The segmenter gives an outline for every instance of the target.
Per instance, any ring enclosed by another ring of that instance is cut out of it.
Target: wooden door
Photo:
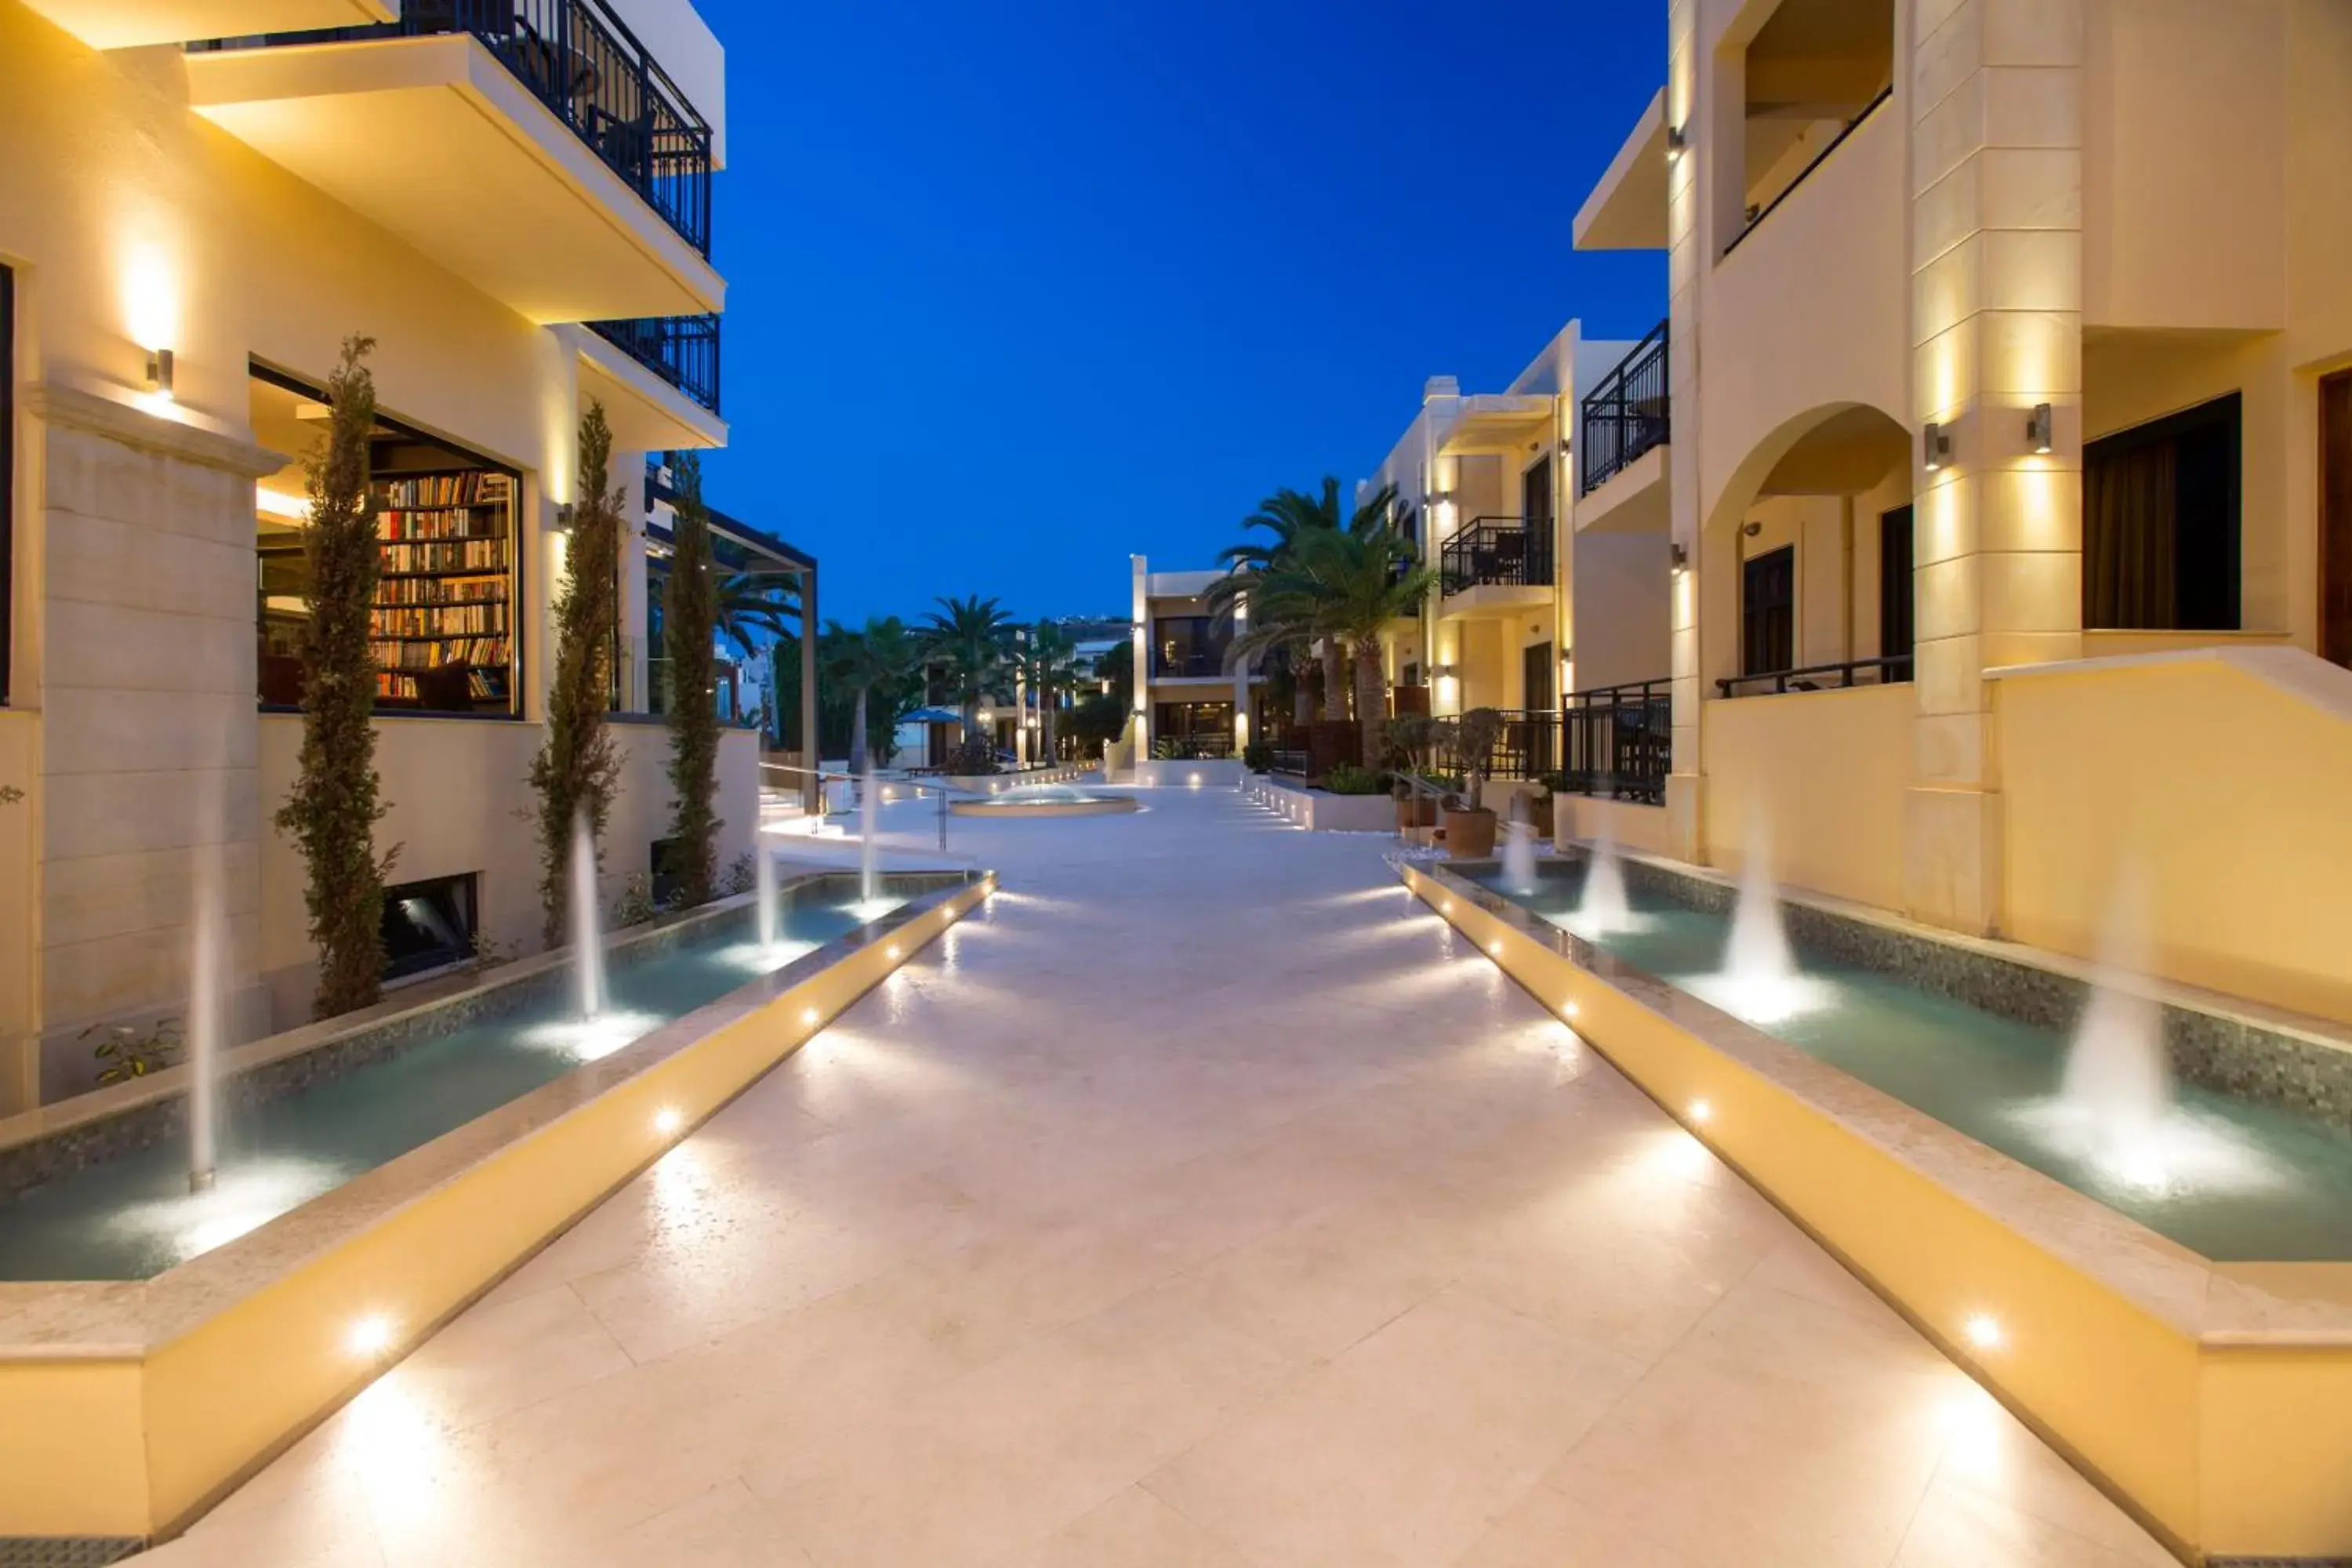
[[[2320,384],[2320,447],[2321,450],[2319,645],[2323,657],[2336,664],[2352,668],[2352,371],[2324,377]]]

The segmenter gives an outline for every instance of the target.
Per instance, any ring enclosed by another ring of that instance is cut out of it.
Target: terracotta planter
[[[1497,820],[1495,812],[1484,808],[1462,809],[1448,807],[1444,814],[1444,837],[1449,856],[1455,858],[1485,858],[1492,856],[1496,842]]]

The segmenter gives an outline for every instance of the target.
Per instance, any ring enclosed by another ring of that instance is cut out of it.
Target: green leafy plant
[[[945,752],[942,771],[953,775],[965,776],[994,774],[1003,770],[993,742],[976,737],[971,737],[959,742]]]
[[[1463,774],[1463,790],[1468,803],[1465,809],[1482,809],[1481,797],[1492,763],[1493,752],[1502,735],[1505,721],[1499,710],[1482,706],[1465,712],[1454,726],[1454,746]]]
[[[1389,787],[1388,775],[1345,762],[1334,764],[1325,779],[1322,787],[1330,794],[1344,795],[1370,795],[1384,793]]]
[[[1244,746],[1243,754],[1245,768],[1251,773],[1263,773],[1271,772],[1274,757],[1274,749],[1268,742],[1254,742]]]
[[[602,403],[594,403],[580,424],[578,486],[563,582],[554,605],[558,646],[544,738],[528,778],[537,795],[544,943],[551,949],[567,940],[571,883],[570,864],[576,823],[585,820],[598,859],[621,763],[608,723],[618,609],[618,555],[625,492],[609,487],[610,429]]]
[[[886,704],[884,733],[894,734],[898,717],[913,707],[912,678],[921,663],[922,648],[897,616],[869,617],[862,628],[852,629],[829,621],[821,637],[820,669],[829,684],[845,688],[851,694],[851,731],[846,760],[852,772],[879,764],[878,747],[869,746],[869,711],[877,697]]]
[[[466,966],[468,972],[478,974],[516,961],[520,955],[520,942],[500,942],[485,932],[477,931],[472,938],[469,954]]]
[[[666,647],[673,683],[667,720],[671,748],[668,773],[676,802],[672,836],[679,902],[689,909],[709,901],[716,894],[716,838],[722,823],[716,811],[716,773],[720,729],[716,709],[717,578],[698,458],[692,453],[674,454],[676,521],[672,563],[664,603]]]
[[[175,1018],[164,1018],[143,1031],[128,1025],[100,1025],[81,1031],[80,1039],[98,1038],[92,1054],[100,1066],[95,1081],[103,1086],[144,1077],[176,1064],[182,1047],[181,1026]]]
[[[650,878],[643,873],[634,873],[625,879],[623,889],[611,911],[611,925],[616,930],[647,923],[665,911],[666,906],[653,899]]]
[[[757,885],[757,870],[755,856],[749,851],[737,856],[730,864],[725,878],[725,890],[732,896],[755,891]]]
[[[377,856],[373,829],[387,809],[380,798],[372,721],[375,675],[370,621],[382,566],[369,483],[369,442],[375,422],[375,392],[364,362],[373,340],[356,336],[345,340],[341,361],[327,387],[331,428],[320,448],[305,462],[311,506],[303,541],[311,584],[310,613],[301,630],[301,652],[307,671],[298,779],[275,817],[276,826],[293,838],[306,863],[309,933],[320,959],[313,1016],[325,1019],[379,1001],[384,960],[381,933],[384,881],[399,847]]]
[[[980,701],[1005,666],[1012,619],[996,599],[972,595],[962,598],[942,597],[918,632],[925,656],[945,668],[958,689],[963,731],[969,739],[977,733]]]

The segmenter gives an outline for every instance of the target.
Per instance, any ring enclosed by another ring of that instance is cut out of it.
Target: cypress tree
[[[567,940],[571,886],[569,867],[575,821],[585,818],[601,865],[601,847],[621,763],[608,722],[618,614],[617,563],[625,496],[610,487],[611,431],[601,403],[593,405],[580,425],[577,489],[563,583],[556,600],[557,649],[544,742],[532,764],[529,781],[538,795],[544,942],[551,949]]]
[[[690,908],[709,901],[717,895],[716,836],[721,824],[715,808],[716,766],[720,731],[715,707],[717,582],[708,517],[702,500],[699,460],[693,453],[680,453],[672,458],[677,489],[674,553],[664,604],[667,655],[671,677],[667,719],[672,750],[668,772],[676,800],[673,868],[682,904]]]
[[[363,359],[374,347],[372,338],[347,338],[339,366],[326,387],[331,424],[322,447],[305,461],[311,508],[304,542],[312,591],[300,646],[306,674],[298,780],[274,820],[295,841],[306,862],[309,931],[320,961],[313,1016],[326,1018],[372,1005],[379,999],[384,959],[381,931],[384,879],[398,847],[378,858],[373,843],[373,826],[388,808],[380,801],[372,721],[375,678],[370,618],[382,567],[373,507],[369,493],[369,444],[375,419],[375,392]]]

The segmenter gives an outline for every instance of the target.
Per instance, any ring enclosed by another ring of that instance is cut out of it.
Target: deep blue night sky
[[[730,170],[719,179],[717,260],[729,280],[724,391],[734,446],[709,464],[715,503],[818,553],[827,616],[920,613],[941,593],[998,595],[1021,616],[1125,612],[1126,555],[1140,550],[1163,570],[1208,565],[1262,494],[1336,472],[1350,494],[1410,421],[1427,375],[1456,374],[1467,391],[1499,389],[1571,315],[1597,335],[1639,336],[1664,313],[1664,258],[1574,252],[1574,211],[1663,78],[1664,0],[1459,0],[1439,5],[1387,0],[867,0],[831,5],[697,0],[729,50]]]

